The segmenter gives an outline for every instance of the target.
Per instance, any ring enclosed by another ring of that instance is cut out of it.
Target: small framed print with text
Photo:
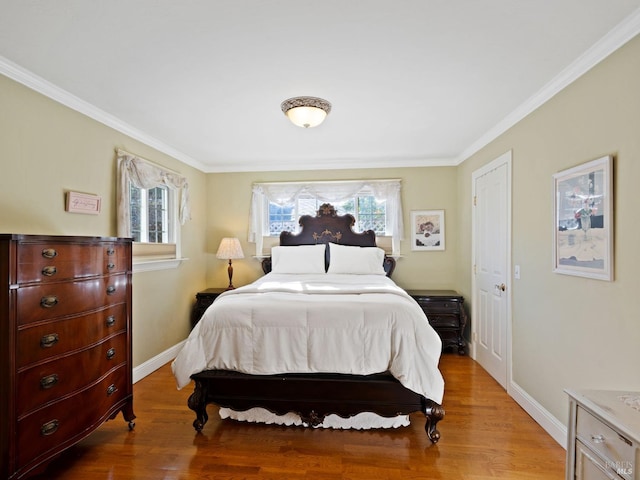
[[[92,214],[97,215],[101,209],[101,197],[96,195],[80,193],[71,191],[67,191],[66,194],[66,211],[72,213]]]

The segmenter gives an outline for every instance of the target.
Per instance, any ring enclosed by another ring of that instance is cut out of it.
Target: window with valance
[[[279,229],[291,230],[297,226],[297,218],[304,214],[315,215],[315,208],[322,203],[331,203],[336,206],[339,214],[350,213],[355,216],[357,221],[354,230],[373,229],[379,237],[385,236],[391,239],[390,248],[392,256],[400,253],[400,242],[403,238],[403,220],[401,201],[401,181],[396,179],[389,180],[365,180],[343,181],[258,183],[253,184],[248,241],[256,243],[256,255],[260,256],[264,254],[265,239],[274,233],[279,234]],[[275,225],[274,222],[280,221],[281,225]],[[341,211],[342,205],[347,209]]]

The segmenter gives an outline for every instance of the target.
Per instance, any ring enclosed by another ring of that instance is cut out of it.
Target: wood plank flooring
[[[209,407],[210,418],[201,434],[197,434],[192,426],[195,415],[185,406],[192,387],[177,391],[169,364],[134,385],[134,410],[137,416],[135,431],[129,432],[121,415],[106,423],[84,440],[55,460],[38,480],[148,480],[169,479],[238,480],[243,479],[314,480],[443,479],[468,480],[513,479],[557,480],[564,478],[565,450],[526,414],[484,370],[468,357],[444,353],[440,366],[445,378],[446,389],[444,403],[447,416],[438,424],[442,437],[438,444],[432,446],[424,431],[424,417],[420,414],[411,415],[411,426],[393,430],[343,431],[260,425],[220,420],[213,406]]]

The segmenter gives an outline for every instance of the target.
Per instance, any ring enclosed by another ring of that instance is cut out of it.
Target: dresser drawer
[[[92,383],[103,375],[113,367],[127,361],[127,335],[123,333],[107,340],[86,350],[61,357],[46,363],[33,366],[19,372],[17,379],[17,392],[20,400],[17,410],[19,416],[49,402],[80,389]]]
[[[125,398],[127,394],[128,365],[123,365],[113,371],[90,387],[72,396],[50,405],[18,420],[17,429],[17,452],[18,464],[24,465],[40,456],[45,456],[52,450],[71,440],[77,440],[81,438],[97,423],[106,420],[111,412],[112,407]]]
[[[93,313],[60,319],[42,324],[28,324],[18,331],[17,367],[22,368],[31,363],[70,352],[98,342],[102,339],[115,333],[125,331],[127,327],[127,304],[121,303]]]
[[[126,274],[62,283],[55,283],[23,287],[17,288],[17,303],[18,326],[32,322],[86,312],[107,305],[125,302],[127,298],[127,287],[128,279]]]
[[[104,244],[85,245],[62,243],[43,243],[41,244],[21,244],[18,250],[18,283],[45,282],[66,280],[80,277],[95,276],[126,271],[128,263],[127,250],[124,245]]]
[[[625,438],[612,429],[580,406],[578,406],[577,411],[576,434],[577,438],[590,449],[597,453],[610,465],[634,465],[636,447],[631,440]],[[630,476],[620,475],[624,478],[633,479],[632,473]]]

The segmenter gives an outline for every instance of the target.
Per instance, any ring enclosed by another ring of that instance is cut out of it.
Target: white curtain
[[[117,227],[119,237],[131,237],[130,200],[129,190],[132,183],[136,188],[148,189],[163,186],[176,190],[179,194],[179,220],[182,225],[190,218],[189,197],[188,184],[185,177],[155,165],[148,161],[119,149],[117,155],[118,168]]]
[[[401,189],[400,180],[363,180],[361,181],[295,182],[271,183],[257,183],[253,185],[249,227],[248,241],[256,243],[256,255],[262,255],[263,243],[263,237],[268,231],[268,214],[265,210],[266,201],[281,205],[293,204],[301,194],[309,194],[323,202],[336,203],[348,200],[364,189],[369,189],[377,201],[386,201],[386,234],[392,237],[392,254],[400,254],[400,242],[403,238],[403,219],[401,201]]]

